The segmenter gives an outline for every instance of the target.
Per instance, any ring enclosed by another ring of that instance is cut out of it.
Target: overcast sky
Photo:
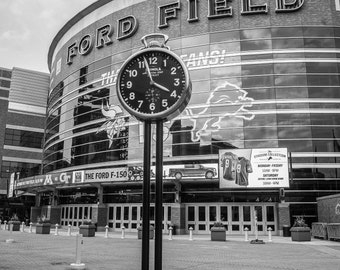
[[[16,67],[45,72],[49,72],[47,65],[47,55],[50,44],[57,33],[65,24],[70,19],[80,11],[97,0],[0,0],[0,67],[11,68]]]

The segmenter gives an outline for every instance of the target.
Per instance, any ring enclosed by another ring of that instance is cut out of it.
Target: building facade
[[[11,180],[11,175],[14,179],[19,177],[23,178],[41,174],[42,152],[46,109],[46,105],[49,83],[49,74],[14,67],[16,68],[10,69],[0,68],[0,111],[0,182],[0,219],[5,220],[15,214],[21,219],[29,218],[30,214],[30,207],[35,205],[34,193],[28,196],[19,191],[14,194],[14,191],[9,192]],[[18,196],[16,199],[14,195]]]
[[[195,233],[207,233],[215,221],[223,221],[230,234],[240,234],[247,227],[253,234],[256,226],[263,235],[270,226],[276,235],[281,233],[283,225],[291,225],[296,216],[303,215],[309,224],[317,219],[316,197],[339,193],[340,187],[340,119],[339,56],[340,38],[340,6],[337,0],[318,1],[304,0],[289,1],[247,0],[220,1],[214,0],[142,1],[104,0],[96,2],[72,18],[58,33],[50,46],[48,61],[51,71],[51,78],[47,109],[46,133],[41,175],[20,180],[17,189],[38,193],[37,205],[32,212],[33,217],[41,214],[42,210],[63,225],[70,224],[77,226],[85,219],[90,218],[102,229],[107,224],[114,230],[134,230],[141,223],[142,201],[143,124],[120,109],[116,93],[116,80],[119,69],[125,60],[142,47],[141,38],[149,33],[160,33],[170,36],[168,46],[179,55],[188,67],[192,83],[192,96],[188,106],[182,114],[164,125],[164,210],[163,221],[165,233],[169,224],[175,225],[179,233],[187,233],[191,226]],[[266,187],[234,186],[230,188],[222,185],[221,153],[243,150],[261,149],[269,153],[281,148],[287,155],[289,177],[285,186],[271,184]],[[153,202],[155,187],[151,185],[151,198]],[[152,205],[151,220],[155,219]],[[154,143],[151,150],[154,159]]]

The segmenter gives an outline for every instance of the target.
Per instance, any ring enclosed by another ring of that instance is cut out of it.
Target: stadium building
[[[119,231],[123,227],[132,232],[141,224],[142,210],[143,125],[125,112],[120,105],[116,93],[116,78],[123,61],[142,48],[141,37],[151,33],[162,33],[170,37],[167,45],[187,64],[192,82],[192,97],[187,107],[180,116],[164,124],[164,193],[163,222],[165,234],[169,224],[174,225],[177,233],[187,233],[191,226],[195,233],[207,233],[215,221],[222,221],[228,230],[226,234],[242,234],[246,228],[254,234],[256,224],[260,234],[266,234],[269,227],[279,236],[284,225],[292,225],[295,216],[303,216],[309,225],[318,220],[316,197],[340,193],[340,90],[339,86],[340,20],[340,4],[338,0],[315,1],[309,0],[176,0],[172,1],[116,0],[101,0],[92,4],[69,20],[52,41],[48,55],[51,78],[48,96],[46,129],[43,153],[42,173],[34,177],[22,178],[16,182],[15,189],[37,194],[36,203],[31,212],[32,221],[44,213],[56,224],[78,226],[85,219],[92,219],[101,230],[107,223],[112,230]],[[154,180],[152,176],[151,199],[154,203]],[[151,223],[154,223],[154,205],[151,209]],[[151,150],[154,162],[155,148],[153,143]]]

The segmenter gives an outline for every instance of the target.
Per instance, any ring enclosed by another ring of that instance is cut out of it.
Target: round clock
[[[117,79],[117,95],[122,105],[131,115],[135,116],[138,120],[155,122],[161,120],[165,121],[170,120],[182,112],[190,100],[191,94],[191,84],[188,71],[182,60],[174,53],[167,49],[159,47],[150,47],[137,52],[127,59],[123,64],[119,72]]]

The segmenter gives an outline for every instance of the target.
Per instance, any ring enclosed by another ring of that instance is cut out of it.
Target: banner
[[[288,159],[287,150],[286,148],[272,148],[268,149],[231,149],[219,150],[219,164],[220,188],[276,188],[289,187]]]

